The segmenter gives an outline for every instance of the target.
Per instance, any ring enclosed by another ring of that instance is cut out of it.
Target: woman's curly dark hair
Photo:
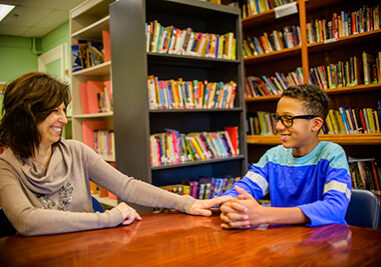
[[[7,84],[4,92],[3,107],[3,117],[0,124],[0,140],[1,144],[11,149],[16,156],[23,158],[27,158],[34,155],[34,149],[38,147],[41,141],[41,136],[38,131],[37,126],[40,122],[44,121],[51,112],[63,103],[67,106],[70,102],[70,91],[69,86],[53,78],[46,73],[36,72],[31,72],[21,76]]]
[[[316,115],[320,117],[325,120],[328,114],[330,102],[327,93],[319,87],[315,85],[307,84],[302,84],[295,86],[290,86],[285,90],[283,92],[281,97],[287,97],[297,99],[302,102],[306,112],[310,115]]]

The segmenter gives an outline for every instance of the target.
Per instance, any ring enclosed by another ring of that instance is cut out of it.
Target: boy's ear
[[[313,117],[312,131],[314,131],[318,132],[321,128],[323,126],[324,120],[320,117],[315,117],[314,119]]]

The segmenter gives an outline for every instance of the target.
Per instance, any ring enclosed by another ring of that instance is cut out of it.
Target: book
[[[240,151],[239,147],[238,132],[238,128],[237,126],[234,126],[230,127],[225,127],[225,130],[228,134],[230,138],[230,140],[235,152],[235,155],[239,155]]]
[[[78,43],[73,43],[71,47],[72,49],[72,68],[72,72],[76,72],[83,69],[81,58],[80,54],[79,45]]]
[[[102,30],[103,50],[104,48],[104,62],[107,62],[111,60],[111,47],[110,36],[110,32],[106,30]]]
[[[94,150],[95,150],[94,137],[93,133],[97,130],[107,130],[107,122],[105,121],[83,121],[82,124],[82,131],[83,143],[84,143]]]

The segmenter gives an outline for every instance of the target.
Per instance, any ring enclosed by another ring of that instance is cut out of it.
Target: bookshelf
[[[243,176],[247,170],[247,159],[245,127],[245,101],[243,93],[243,63],[241,55],[241,47],[237,45],[237,59],[233,60],[183,55],[154,53],[146,51],[145,23],[157,20],[164,26],[173,25],[178,28],[183,29],[190,27],[196,32],[223,34],[232,31],[239,44],[241,36],[240,9],[206,2],[187,0],[120,0],[110,5],[110,18],[112,61],[112,77],[114,92],[114,126],[116,142],[116,166],[122,172],[157,186],[161,186],[178,183],[182,180],[196,180],[202,177],[210,177]],[[181,133],[222,131],[226,126],[239,126],[239,144],[240,152],[238,156],[151,167],[150,160],[150,135],[162,132],[166,129],[175,129]],[[233,80],[237,85],[237,89],[234,108],[216,109],[201,109],[149,110],[149,103],[147,81],[148,75],[155,75],[161,80],[177,79],[181,78],[185,81],[196,80],[217,82],[222,81],[226,83]]]
[[[114,130],[113,112],[104,112],[85,114],[82,106],[81,95],[81,83],[86,83],[90,81],[106,82],[111,80],[111,60],[106,62],[86,68],[78,71],[72,72],[72,103],[73,107],[72,124],[72,135],[73,139],[81,141],[89,145],[89,141],[93,142],[93,140],[84,140],[83,131],[83,124],[89,122],[103,121],[107,130]],[[110,18],[109,13],[109,4],[115,0],[87,0],[71,10],[69,18],[71,42],[76,44],[80,40],[89,41],[102,42],[102,31],[105,30],[109,31]],[[116,206],[117,201],[104,197],[100,198],[98,195],[93,195],[103,204],[109,206]],[[105,161],[110,162],[115,162],[115,156],[102,155]]]
[[[329,1],[325,0],[297,0],[298,12],[299,13],[276,19],[274,9],[242,19],[243,38],[248,35],[258,35],[289,25],[299,25],[301,34],[301,46],[289,49],[285,49],[244,59],[245,71],[245,76],[251,75],[258,76],[267,75],[272,77],[275,71],[286,73],[293,71],[299,66],[303,68],[303,75],[304,81],[308,81],[309,69],[315,66],[326,65],[347,60],[353,56],[360,58],[362,52],[376,53],[381,50],[377,46],[381,40],[381,30],[375,30],[337,38],[335,41],[324,41],[312,43],[307,43],[307,23],[316,19],[331,19],[334,12],[340,15],[340,11],[353,11],[359,9],[365,4],[372,6],[380,3],[376,1],[363,1],[359,2],[338,0]],[[369,107],[377,110],[377,100],[381,99],[381,84],[361,84],[355,86],[325,89],[331,100],[331,108],[336,109],[340,107],[356,107],[360,108]],[[346,152],[347,156],[362,158],[375,157],[380,163],[381,157],[381,133],[366,134],[323,134],[319,135],[319,140],[331,141],[342,145]],[[267,149],[280,143],[279,137],[273,136],[247,135],[249,162],[256,162]],[[252,114],[258,111],[274,112],[280,96],[274,95],[246,98],[246,105],[247,113]]]

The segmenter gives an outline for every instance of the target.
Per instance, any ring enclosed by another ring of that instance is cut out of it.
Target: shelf
[[[96,0],[94,1],[86,1],[76,7],[70,11],[71,13],[71,19],[81,19],[81,17],[98,17],[108,13],[109,4],[115,1],[116,0]]]
[[[242,28],[243,30],[247,30],[247,28],[252,28],[257,26],[275,21],[277,18],[275,16],[275,9],[271,9],[266,11],[241,19],[242,23]],[[290,14],[290,15],[285,17],[287,17],[300,14],[299,13],[299,9],[298,7],[298,12],[294,14]],[[283,17],[279,18],[278,19],[282,19]]]
[[[327,134],[323,134],[319,135],[319,141],[328,141],[336,143],[342,145],[381,145],[381,133],[376,133],[374,134],[333,134],[329,135]],[[270,135],[266,136],[258,135],[247,135],[247,143],[257,145],[276,145],[281,144],[280,136],[276,135]]]
[[[240,108],[233,108],[231,109],[161,109],[149,110],[150,113],[178,113],[195,112],[231,112],[233,111],[240,112],[244,109]]]
[[[266,11],[258,14],[247,17],[242,19],[242,26],[243,30],[247,30],[245,29],[250,28],[263,24],[268,23],[275,20],[275,13],[273,9]]]
[[[380,90],[381,88],[381,83],[376,83],[378,84],[356,85],[358,86],[347,87],[324,89],[325,93],[326,91],[328,95],[342,94],[351,93],[360,93],[368,91],[373,91]],[[250,98],[246,98],[245,102],[254,102],[271,101],[275,101],[279,99],[281,95],[268,95],[270,96],[265,96]]]
[[[159,53],[154,53],[151,52],[147,53],[148,60],[152,63],[171,65],[189,64],[193,64],[197,66],[202,66],[213,67],[215,63],[240,64],[240,60],[231,60],[214,58],[194,56],[182,55],[169,54]],[[211,63],[209,64],[206,63]]]
[[[92,194],[92,198],[93,197],[100,203],[110,207],[114,207],[118,205],[118,201],[115,199],[111,199],[107,197],[101,197],[97,194]]]
[[[99,112],[101,113],[85,114],[76,114],[72,116],[73,118],[78,119],[95,119],[100,118],[111,117],[113,116],[113,112]]]
[[[212,15],[216,13],[222,13],[222,15],[230,14],[235,15],[239,15],[241,12],[239,8],[231,7],[230,6],[206,2],[190,0],[169,0],[165,1],[159,0],[151,0],[146,2],[147,9],[152,10],[163,12],[170,14],[183,15],[186,17],[191,16],[196,17],[202,19],[208,19]]]
[[[109,75],[110,73],[111,65],[111,61],[110,61],[88,68],[75,72],[72,73],[72,76],[83,76],[87,77],[94,76]]]
[[[201,160],[189,162],[177,164],[165,165],[151,167],[152,169],[152,171],[159,170],[175,168],[192,166],[204,164],[209,164],[221,162],[236,160],[240,160],[244,159],[244,156],[242,155],[237,155],[239,156],[231,157],[218,158],[206,160],[200,161]]]
[[[102,19],[78,31],[72,34],[71,37],[76,39],[79,40],[79,39],[86,40],[91,40],[102,41],[102,30],[106,30],[109,31],[110,16],[108,15]]]
[[[248,57],[249,58],[244,58],[244,61],[245,65],[252,64],[263,63],[265,62],[277,60],[282,58],[289,57],[300,56],[301,50],[301,46],[297,46],[297,47],[283,49],[279,51],[275,51],[256,56]]]
[[[319,42],[308,44],[307,45],[310,54],[311,53],[317,53],[323,51],[327,49],[338,48],[342,47],[347,44],[356,44],[360,42],[365,42],[366,40],[368,43],[371,39],[376,38],[380,38],[381,36],[381,29],[373,31],[360,33],[347,36],[338,38],[337,40]]]

